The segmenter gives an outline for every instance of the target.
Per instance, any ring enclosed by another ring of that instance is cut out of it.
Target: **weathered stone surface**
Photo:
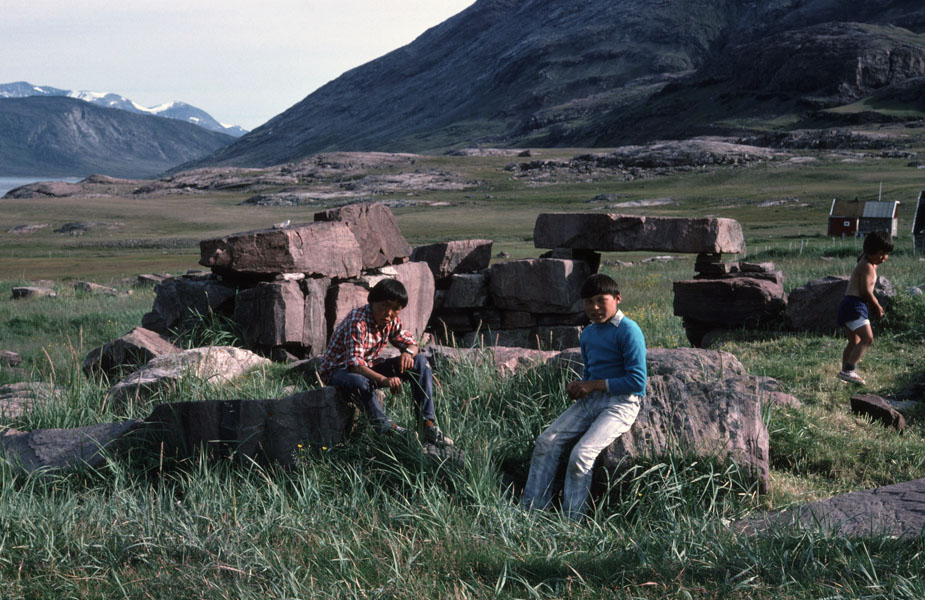
[[[34,286],[21,286],[17,287],[13,287],[11,291],[11,299],[24,299],[44,297],[57,297],[57,292],[51,288]]]
[[[348,314],[352,310],[367,303],[369,291],[366,287],[350,281],[331,284],[326,296],[327,337],[329,338],[335,328]]]
[[[718,381],[705,381],[693,378],[686,374],[649,376],[647,384],[647,394],[636,421],[630,430],[615,441],[601,456],[601,465],[605,468],[617,468],[625,457],[630,459],[681,452],[731,459],[752,469],[758,480],[762,490],[766,490],[769,482],[769,435],[762,419],[759,395],[751,378],[733,377]]]
[[[159,356],[180,352],[179,348],[163,336],[154,331],[140,327],[136,327],[124,335],[89,352],[82,364],[84,372],[102,371],[108,375],[113,375],[128,367],[133,370]]]
[[[875,421],[879,421],[883,425],[892,428],[901,433],[905,432],[906,424],[904,416],[887,402],[884,398],[873,394],[857,394],[850,398],[851,409],[854,414],[865,416]]]
[[[207,316],[211,313],[223,313],[230,310],[237,290],[229,285],[210,279],[192,278],[181,276],[166,279],[155,286],[155,298],[151,312],[144,315],[142,319],[142,327],[164,334],[169,333],[171,329],[191,323],[199,316]]]
[[[432,313],[435,285],[433,274],[427,264],[422,262],[409,262],[389,267],[395,271],[395,276],[405,287],[408,293],[408,305],[401,311],[400,319],[407,330],[411,331],[417,340],[421,340]]]
[[[925,478],[863,491],[847,493],[823,501],[811,503],[792,509],[762,515],[737,522],[736,528],[747,533],[794,530],[822,531],[830,535],[846,537],[890,536],[909,539],[921,536],[925,530]]]
[[[456,365],[460,363],[475,364],[489,364],[503,376],[509,375],[542,365],[558,356],[558,352],[515,347],[494,346],[483,348],[466,348],[435,345],[430,345],[424,351],[434,364],[443,361],[451,362]]]
[[[824,332],[830,332],[838,329],[837,318],[837,308],[847,288],[848,276],[829,276],[810,281],[803,286],[793,289],[789,295],[785,316],[787,325],[790,329]],[[878,276],[874,292],[879,301],[886,311],[895,292],[892,282],[882,276]]]
[[[20,432],[0,437],[0,449],[7,459],[31,473],[40,469],[72,469],[84,465],[95,467],[100,465],[109,451],[117,447],[120,438],[140,425],[140,421],[129,421],[122,423],[109,423],[71,429],[42,429],[29,432]]]
[[[51,384],[40,382],[19,382],[0,386],[0,420],[6,421],[20,417],[25,413],[33,409],[35,405],[49,402],[55,399],[63,390]]]
[[[307,356],[319,356],[325,352],[328,336],[328,325],[326,317],[326,303],[327,293],[331,283],[328,278],[312,278],[304,280],[301,284],[305,296],[302,338],[301,343]]]
[[[229,346],[213,346],[192,349],[156,358],[112,387],[107,394],[107,402],[126,402],[134,399],[145,398],[159,390],[167,390],[177,385],[183,378],[192,377],[202,382],[213,384],[225,383],[255,368],[269,365],[270,361],[249,351]]]
[[[454,274],[469,273],[474,273],[489,268],[493,240],[477,239],[471,240],[457,240],[415,247],[411,255],[411,261],[427,262],[437,282]]]
[[[501,311],[501,329],[530,328],[537,326],[537,317],[532,313],[524,311]]]
[[[259,283],[253,287],[239,291],[235,303],[233,320],[242,327],[249,341],[254,344],[267,347],[281,346],[288,344],[301,344],[303,337],[306,298],[298,281],[275,281]]]
[[[469,348],[498,347],[537,348],[536,330],[532,328],[496,330],[485,328],[463,334],[460,339],[461,346]]]
[[[534,243],[536,248],[567,248],[602,251],[626,251],[643,250],[663,252],[702,253],[742,253],[745,249],[744,235],[740,224],[733,219],[721,218],[688,218],[632,216],[617,214],[587,213],[544,213],[537,217],[534,232]]]
[[[582,260],[587,262],[592,273],[598,273],[602,259],[602,255],[598,252],[593,250],[585,250],[569,248],[556,248],[541,254],[538,258],[554,258],[568,260]]]
[[[579,337],[583,327],[575,326],[541,326],[536,329],[536,340],[539,349],[552,350],[563,350],[569,348],[575,347],[579,345]]]
[[[17,353],[12,351],[4,350],[0,350],[0,365],[6,365],[4,366],[14,367],[21,364],[22,360],[21,356]]]
[[[91,282],[83,281],[78,281],[73,284],[74,289],[89,294],[101,294],[113,296],[118,295],[119,291],[111,287],[105,286]]]
[[[443,306],[447,308],[476,308],[485,306],[489,299],[489,279],[486,273],[472,273],[470,274],[455,274],[450,277],[450,285]]]
[[[342,400],[335,387],[325,387],[277,399],[184,402],[158,405],[145,421],[147,432],[156,440],[163,441],[165,454],[183,458],[197,456],[203,448],[213,455],[240,455],[263,461],[292,465],[298,453],[313,447],[328,447],[343,442],[354,426],[358,412],[354,406]]]
[[[353,204],[316,213],[314,217],[316,222],[342,222],[352,231],[361,248],[363,265],[363,269],[372,269],[402,261],[411,254],[411,249],[401,232],[391,210],[379,202],[371,204]]]
[[[779,282],[749,277],[734,277],[727,279],[698,279],[673,282],[674,299],[673,303],[674,315],[721,327],[736,327],[744,325],[755,325],[772,321],[780,317],[786,307],[787,300],[782,286]]]
[[[347,224],[334,222],[316,222],[278,228],[250,231],[200,242],[201,258],[198,263],[222,274],[258,275],[301,272],[308,275],[347,278],[359,275],[363,266],[362,249]]]
[[[582,310],[580,291],[581,287],[591,272],[587,263],[583,261],[552,259],[523,259],[493,265],[490,270],[490,291],[495,306],[501,309],[525,311],[535,313],[574,313]]]
[[[154,286],[171,277],[170,274],[163,273],[161,274],[141,274],[137,275],[134,285],[141,286]]]

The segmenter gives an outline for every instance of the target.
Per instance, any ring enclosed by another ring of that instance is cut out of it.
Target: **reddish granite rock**
[[[317,222],[278,228],[251,231],[200,241],[201,259],[200,264],[222,274],[235,275],[262,275],[288,273],[302,273],[321,276],[347,278],[359,275],[363,266],[363,254],[355,236],[346,224],[333,222]]]
[[[438,281],[456,274],[477,272],[489,267],[493,240],[477,239],[471,240],[457,240],[415,247],[411,255],[411,261],[422,261],[427,263]]]
[[[371,204],[353,204],[317,213],[313,216],[316,222],[342,222],[352,231],[361,248],[363,269],[371,269],[404,261],[411,253],[411,249],[400,230],[393,214],[390,209],[380,203]]]

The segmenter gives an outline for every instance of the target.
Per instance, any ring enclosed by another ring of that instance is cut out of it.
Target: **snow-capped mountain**
[[[209,130],[224,133],[237,138],[248,132],[239,126],[222,124],[201,109],[182,102],[173,102],[149,108],[140,105],[124,97],[114,93],[64,90],[48,86],[38,86],[25,82],[0,84],[0,98],[20,98],[36,96],[66,96],[82,100],[100,106],[119,109],[140,114],[149,114],[189,122]]]

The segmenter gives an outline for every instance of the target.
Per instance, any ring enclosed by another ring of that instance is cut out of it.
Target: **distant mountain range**
[[[0,84],[0,98],[21,98],[41,96],[62,96],[80,99],[96,105],[124,110],[135,113],[159,116],[192,123],[208,130],[227,134],[237,138],[248,132],[239,126],[222,124],[200,108],[181,102],[172,102],[149,108],[144,107],[116,93],[63,90],[49,86],[39,86],[26,82]]]
[[[469,8],[428,31],[408,45],[343,74],[286,111],[207,158],[184,167],[215,165],[263,166],[295,160],[320,151],[362,150],[431,152],[476,145],[516,147],[567,146],[612,146],[699,135],[750,135],[791,129],[829,127],[848,123],[925,118],[925,4],[918,0],[507,0],[479,0]]]
[[[179,120],[103,107],[70,97],[49,94],[41,96],[0,99],[0,176],[84,176],[96,173],[125,178],[143,178],[157,175],[176,165],[208,155],[236,138]]]

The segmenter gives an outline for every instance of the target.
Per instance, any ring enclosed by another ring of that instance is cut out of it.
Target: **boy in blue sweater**
[[[633,425],[639,410],[641,399],[645,395],[647,376],[645,339],[638,325],[618,310],[622,299],[616,282],[605,274],[595,274],[588,278],[581,290],[585,312],[592,323],[581,332],[580,347],[584,367],[582,379],[567,384],[567,393],[575,402],[550,425],[536,440],[522,502],[524,507],[531,509],[547,509],[551,503],[552,485],[562,453],[567,446],[577,440],[570,454],[564,484],[562,508],[566,515],[576,520],[581,520],[589,494],[594,462],[599,454]]]

